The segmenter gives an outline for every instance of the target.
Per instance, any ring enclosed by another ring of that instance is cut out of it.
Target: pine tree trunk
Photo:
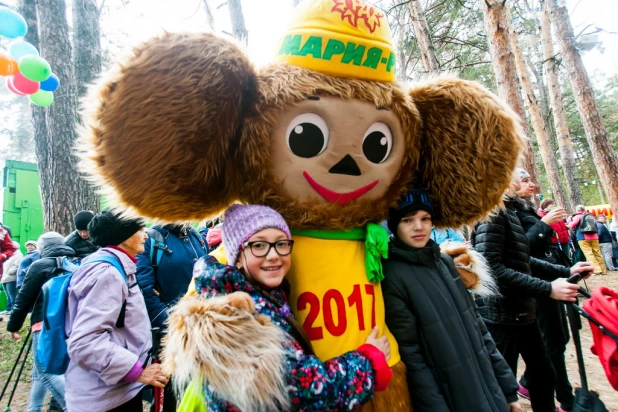
[[[216,31],[215,26],[214,16],[212,12],[212,8],[211,8],[208,0],[202,0],[206,14],[207,19],[207,23],[210,31],[213,33]]]
[[[73,0],[72,13],[74,31],[73,34],[73,44],[75,48],[75,76],[77,81],[78,93],[79,98],[84,97],[88,85],[94,81],[100,73],[102,69],[100,33],[100,15],[96,0]]]
[[[529,173],[534,182],[539,182],[534,153],[532,146],[532,134],[526,119],[520,84],[515,67],[515,60],[509,44],[509,36],[510,26],[504,0],[479,0],[483,11],[489,48],[499,96],[507,102],[520,117],[523,126],[529,139],[521,164]]]
[[[76,102],[77,88],[74,76],[66,15],[65,0],[36,0],[39,19],[40,53],[50,64],[60,80],[61,86],[55,93],[55,101],[47,110],[47,130],[44,141],[36,141],[43,206],[45,213],[45,229],[57,231],[65,235],[73,230],[73,215],[80,210],[99,211],[98,197],[91,186],[81,178],[75,167],[77,160],[73,154],[73,145],[76,137],[77,107]]]
[[[47,109],[31,104],[30,103],[31,116],[33,125],[35,148],[35,152],[38,162],[38,166],[39,170],[47,170],[48,166],[46,162],[46,157],[42,155],[47,149],[45,145],[47,138],[46,113]],[[36,0],[22,0],[20,6],[20,12],[25,19],[29,28],[28,32],[24,39],[40,50],[40,47],[36,6]],[[47,182],[40,180],[42,186]],[[41,187],[41,193],[43,193],[43,188]]]
[[[241,0],[229,0],[227,2],[232,25],[233,29],[233,34],[234,38],[236,38],[238,42],[245,46],[248,44],[248,32],[246,28],[245,23],[244,17],[242,9]]]
[[[564,191],[560,177],[558,163],[554,152],[551,146],[551,141],[547,126],[543,117],[539,106],[529,77],[529,73],[518,40],[518,36],[514,30],[510,30],[509,33],[511,48],[515,57],[516,69],[523,89],[524,99],[527,105],[539,146],[542,159],[545,167],[552,191],[553,197],[557,205],[570,209],[571,208]]]
[[[566,7],[564,6],[559,7],[552,2],[546,2],[551,11],[551,21],[555,28],[555,33],[561,49],[564,64],[567,70],[570,81],[572,85],[573,92],[591,150],[594,163],[597,167],[602,185],[606,190],[612,210],[618,210],[618,158],[611,145],[601,118],[590,81],[580,55],[576,47],[574,34]]]
[[[426,72],[436,75],[440,73],[440,67],[432,41],[424,10],[419,0],[410,0],[407,4],[411,19],[413,29],[421,55],[421,62]]]
[[[543,4],[543,9],[539,15],[539,20],[541,31],[541,41],[543,48],[543,58],[545,71],[548,85],[550,101],[551,106],[558,139],[558,144],[561,156],[562,166],[569,194],[569,201],[572,207],[584,204],[583,195],[579,184],[578,171],[576,163],[567,120],[565,113],[559,79],[559,68],[555,58],[551,34],[551,26],[549,17],[549,13],[546,9],[547,4]]]

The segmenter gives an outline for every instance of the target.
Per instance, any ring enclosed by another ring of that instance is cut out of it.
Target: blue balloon
[[[25,20],[20,14],[13,10],[9,8],[4,6],[0,6],[0,35],[10,38],[22,37],[26,35],[28,29],[27,24]]]
[[[44,81],[40,82],[40,89],[46,91],[52,92],[58,89],[58,88],[60,84],[58,77],[54,74],[52,73],[50,77]]]
[[[33,45],[28,42],[21,40],[13,42],[9,46],[9,51],[12,56],[18,61],[23,57],[31,55],[39,56],[39,52]]]

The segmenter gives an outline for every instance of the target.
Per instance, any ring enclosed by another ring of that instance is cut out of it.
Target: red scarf
[[[118,246],[108,245],[107,248],[110,248],[121,252],[128,256],[134,263],[137,263],[137,258],[136,260],[135,256],[129,255],[128,252]]]

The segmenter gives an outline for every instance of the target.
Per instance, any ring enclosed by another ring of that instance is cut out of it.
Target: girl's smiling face
[[[267,289],[271,289],[280,286],[284,278],[287,274],[291,265],[291,260],[290,255],[292,246],[288,241],[290,240],[284,232],[278,229],[272,228],[268,228],[257,232],[245,242],[246,246],[241,249],[238,259],[236,263],[236,267],[244,272],[246,276],[250,277],[259,285]],[[264,256],[255,256],[263,253],[267,254]],[[277,246],[272,246],[268,243],[273,243]]]

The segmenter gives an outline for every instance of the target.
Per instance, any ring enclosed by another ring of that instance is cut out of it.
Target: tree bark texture
[[[207,23],[210,31],[215,34],[215,25],[214,16],[212,12],[212,8],[211,8],[208,0],[202,0],[206,14],[207,19]]]
[[[227,2],[232,25],[233,29],[233,34],[234,38],[236,38],[238,42],[244,46],[247,46],[248,42],[248,32],[246,28],[245,23],[244,17],[242,9],[241,0],[229,0]]]
[[[541,40],[543,52],[543,63],[546,75],[550,101],[557,135],[558,144],[561,156],[562,166],[569,194],[569,200],[572,206],[584,204],[583,194],[581,190],[576,162],[572,144],[559,81],[559,66],[554,51],[551,33],[551,26],[547,4],[544,4],[542,10],[539,14],[539,20],[541,32]]]
[[[572,86],[573,92],[592,154],[593,159],[599,173],[601,182],[606,190],[612,210],[618,210],[618,158],[612,147],[602,120],[590,81],[580,55],[576,47],[575,38],[566,6],[557,7],[553,2],[547,2],[551,12],[551,19],[561,51],[563,60]]]
[[[551,145],[551,141],[548,128],[542,114],[534,92],[522,51],[518,41],[518,36],[514,30],[510,30],[509,35],[511,48],[515,57],[516,69],[523,89],[524,99],[527,105],[539,146],[542,159],[545,167],[552,191],[553,197],[557,205],[564,207],[571,211],[574,211],[567,199],[560,177],[558,163],[554,152]]]
[[[420,51],[422,64],[426,72],[430,74],[436,75],[440,73],[440,67],[434,46],[432,41],[424,10],[420,0],[410,0],[407,4],[411,19],[412,26],[417,42]]]
[[[32,104],[30,104],[31,116],[33,125],[35,148],[35,153],[38,160],[38,165],[39,171],[48,169],[44,157],[40,155],[47,149],[43,144],[46,140],[47,131],[46,118],[46,109]],[[24,39],[40,50],[40,45],[38,31],[38,26],[36,6],[36,0],[22,0],[19,7],[22,15],[25,19],[29,28],[28,32]]]
[[[76,136],[75,126],[77,121],[77,86],[74,78],[68,27],[66,16],[66,5],[64,0],[36,0],[39,19],[40,53],[49,62],[60,81],[61,86],[55,93],[55,101],[47,110],[47,133],[41,137],[45,141],[36,141],[43,205],[45,216],[45,230],[54,230],[65,235],[73,231],[73,215],[80,210],[91,210],[95,212],[99,210],[99,201],[93,187],[81,178],[75,167],[77,160],[73,153],[73,146]]]
[[[79,99],[85,95],[88,85],[92,83],[100,73],[102,69],[102,61],[100,35],[100,15],[96,0],[73,0],[72,13],[74,33],[73,34],[73,44],[75,48],[74,58],[75,66],[75,75],[77,83]]]
[[[534,182],[539,182],[534,153],[531,140],[532,134],[526,119],[520,84],[515,67],[515,59],[509,44],[509,31],[511,30],[507,14],[507,10],[504,0],[480,0],[480,4],[483,11],[489,48],[499,96],[506,101],[519,116],[528,138],[527,148],[524,152],[521,166],[528,171]]]

